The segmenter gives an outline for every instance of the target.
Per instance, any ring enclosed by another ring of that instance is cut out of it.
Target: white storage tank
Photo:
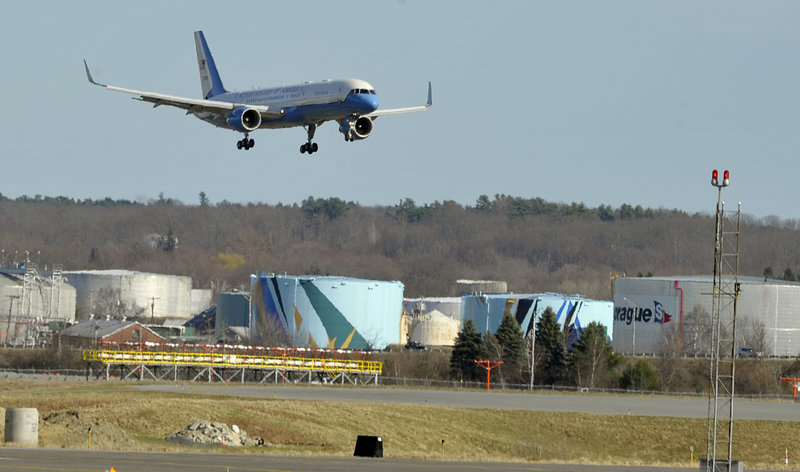
[[[635,352],[639,354],[657,353],[662,343],[671,330],[680,332],[684,340],[684,349],[695,355],[707,355],[709,347],[706,332],[709,328],[712,308],[713,276],[674,276],[669,277],[617,278],[614,287],[614,349],[619,352]],[[762,356],[793,357],[800,355],[800,283],[743,276],[738,279],[740,286],[740,292],[737,303],[737,342],[739,347],[751,347]]]
[[[158,274],[123,270],[100,270],[96,271],[72,271],[64,273],[70,284],[75,287],[77,295],[76,318],[85,320],[91,316],[119,319],[123,317],[144,317],[189,319],[192,315],[191,306],[192,281],[190,277]]]
[[[193,314],[197,314],[209,308],[212,304],[213,298],[211,289],[192,289],[190,296],[191,300],[190,311]]]
[[[446,297],[444,298],[420,298],[404,300],[404,315],[407,319],[408,330],[407,337],[408,341],[422,344],[426,346],[453,346],[461,325],[461,297]]]
[[[468,295],[476,293],[495,294],[503,294],[508,292],[506,281],[474,280],[461,279],[457,281],[457,289],[459,295]]]

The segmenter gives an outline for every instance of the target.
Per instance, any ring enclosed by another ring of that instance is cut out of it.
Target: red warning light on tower
[[[726,187],[730,184],[730,179],[729,181],[730,174],[728,170],[723,171],[723,179],[721,184],[719,181],[719,173],[715,168],[712,172],[712,177],[711,181],[711,185],[719,188]]]

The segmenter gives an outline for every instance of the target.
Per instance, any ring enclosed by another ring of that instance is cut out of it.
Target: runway
[[[53,472],[103,472],[113,467],[118,472],[320,472],[404,472],[410,470],[425,472],[582,472],[657,472],[665,469],[653,467],[636,467],[533,464],[527,463],[493,463],[418,461],[354,458],[295,457],[247,454],[162,453],[21,448],[0,448],[0,471]],[[695,469],[668,469],[672,471],[686,471]]]
[[[388,388],[360,388],[325,386],[290,386],[270,384],[254,385],[250,384],[225,386],[217,384],[194,383],[135,386],[136,390],[208,395],[228,395],[244,397],[349,402],[424,404],[460,408],[485,408],[542,411],[562,411],[617,415],[630,415],[696,418],[708,418],[708,401],[706,397],[620,396],[585,394],[535,393],[519,392],[511,393],[476,391],[427,390]],[[800,403],[772,400],[765,401],[737,400],[734,404],[734,417],[738,420],[800,421]]]

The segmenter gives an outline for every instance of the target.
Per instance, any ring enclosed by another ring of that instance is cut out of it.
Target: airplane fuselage
[[[378,108],[379,100],[373,88],[368,82],[358,79],[344,79],[342,80],[326,80],[319,82],[308,82],[302,84],[235,92],[228,92],[214,96],[214,100],[229,103],[267,106],[273,110],[284,110],[283,116],[275,119],[262,120],[259,128],[275,129],[314,124],[330,120],[338,120],[370,113]],[[232,129],[227,123],[224,116],[207,112],[193,112],[198,118],[220,127]]]

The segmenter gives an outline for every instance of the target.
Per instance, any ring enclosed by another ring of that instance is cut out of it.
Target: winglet
[[[432,86],[430,81],[429,80],[428,97],[426,106],[431,108],[432,104]],[[88,67],[87,69],[87,74],[88,72]]]
[[[85,69],[88,81],[92,84],[95,85],[106,87],[106,85],[104,84],[99,83],[93,80],[92,76],[88,67],[88,65],[85,59],[84,60]]]

